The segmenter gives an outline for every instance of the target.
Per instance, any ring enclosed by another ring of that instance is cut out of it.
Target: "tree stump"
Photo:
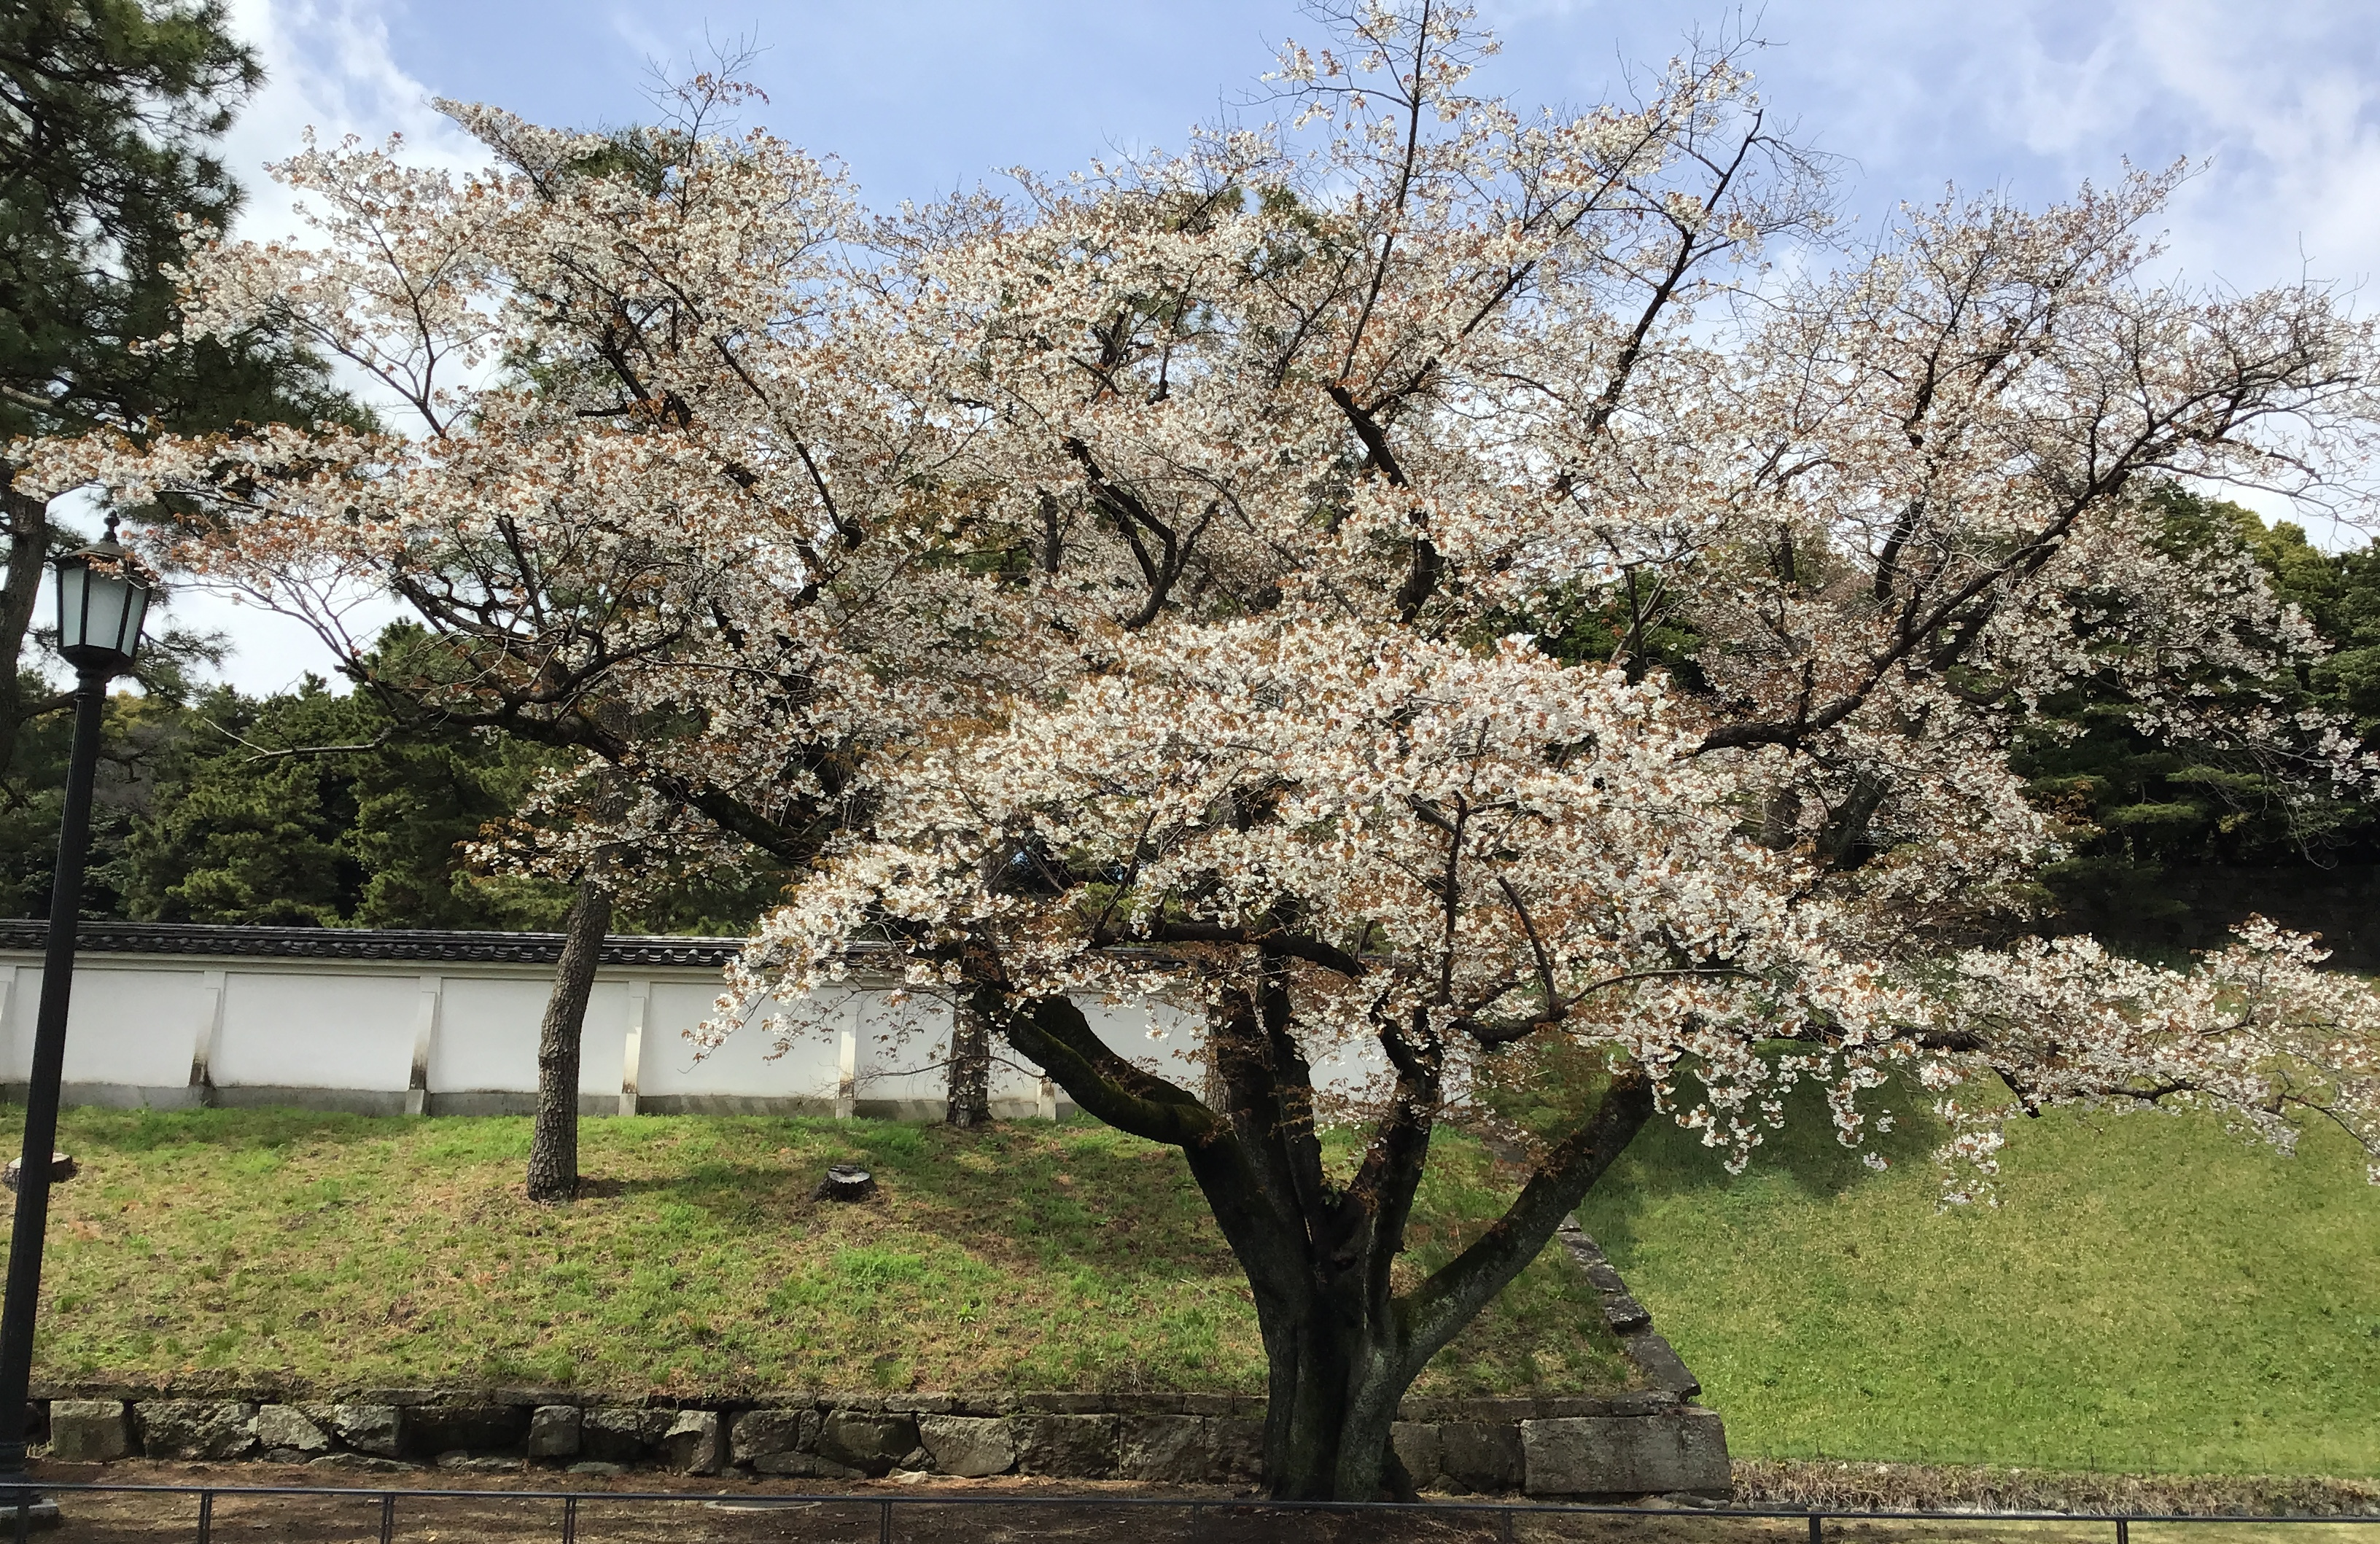
[[[74,1159],[63,1152],[53,1152],[49,1176],[54,1184],[71,1179],[78,1173],[78,1164]],[[12,1193],[18,1191],[19,1184],[21,1159],[10,1159],[0,1171],[0,1186]]]
[[[837,1164],[830,1166],[825,1178],[813,1192],[813,1199],[850,1202],[865,1200],[876,1193],[877,1186],[869,1171],[855,1165]]]

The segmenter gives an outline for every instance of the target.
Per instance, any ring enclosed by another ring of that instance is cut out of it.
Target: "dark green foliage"
[[[343,744],[366,727],[361,704],[331,694],[318,679],[309,677],[298,692],[255,703],[226,690],[209,694],[196,704],[171,756],[170,796],[135,823],[115,868],[128,914],[140,920],[330,926],[356,914],[365,881],[362,867],[342,839],[357,826],[356,780],[349,757],[285,756],[262,760],[241,745]]]
[[[169,702],[128,694],[114,695],[107,704],[95,779],[91,857],[82,898],[85,916],[122,916],[120,857],[134,825],[155,805],[158,767],[182,731],[178,715]],[[18,771],[0,797],[0,913],[17,918],[47,915],[72,725],[68,714],[52,714],[31,719],[19,741]]]
[[[85,915],[179,923],[547,931],[559,926],[571,892],[560,883],[473,873],[461,848],[517,810],[555,754],[492,731],[400,726],[368,694],[336,695],[311,677],[297,690],[257,700],[220,687],[185,704],[120,694],[109,702]],[[67,719],[56,715],[29,726],[18,799],[0,809],[0,913],[45,915],[65,770]],[[615,931],[733,932],[746,930],[783,885],[781,871],[758,862],[693,878],[620,912]]]
[[[2321,868],[2371,861],[2380,831],[2369,802],[2334,793],[2317,778],[2305,797],[2312,764],[2277,765],[2252,760],[2227,747],[2152,733],[2127,695],[2102,680],[2044,704],[2040,718],[2020,736],[2014,758],[2037,801],[2068,823],[2071,855],[2041,876],[2071,924],[2131,942],[2171,930],[2206,894],[2167,882],[2179,870]],[[2313,547],[2301,528],[2287,523],[2269,527],[2245,508],[2167,488],[2155,495],[2168,552],[2184,557],[2245,550],[2264,568],[2277,594],[2299,607],[2335,652],[2280,680],[2209,682],[2243,709],[2262,695],[2285,714],[2309,709],[2348,717],[2369,746],[2380,738],[2380,562],[2369,549],[2329,554]]]
[[[0,10],[0,444],[19,436],[75,434],[105,425],[137,436],[157,429],[200,433],[261,422],[363,421],[362,412],[332,386],[323,364],[285,336],[261,330],[233,340],[137,348],[177,331],[176,288],[167,267],[181,260],[185,220],[222,229],[238,207],[237,184],[208,148],[263,77],[257,58],[225,31],[225,8],[214,0],[14,0]],[[43,502],[16,489],[14,464],[0,456],[0,506],[8,534],[4,592],[0,592],[0,772],[10,768],[20,726],[62,706],[44,680],[18,669],[47,557],[70,539],[51,526]],[[197,644],[183,640],[150,653],[164,686]]]
[[[176,292],[164,269],[181,260],[183,219],[225,228],[240,202],[237,181],[205,146],[229,127],[237,103],[263,80],[255,54],[226,34],[225,6],[154,0],[15,0],[0,18],[0,434],[68,433],[99,422],[202,431],[243,422],[353,416],[354,408],[329,387],[322,365],[282,338],[264,336],[137,353],[130,345],[175,331]]]

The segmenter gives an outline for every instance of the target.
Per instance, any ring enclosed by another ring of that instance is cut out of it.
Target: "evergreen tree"
[[[255,54],[228,35],[221,0],[14,0],[0,10],[0,447],[18,436],[71,434],[106,424],[131,433],[206,431],[266,421],[357,420],[359,411],[333,388],[321,362],[270,328],[153,350],[134,346],[176,331],[176,287],[165,268],[180,260],[183,220],[225,226],[240,202],[237,183],[209,149],[263,77]],[[8,539],[0,585],[0,775],[13,767],[22,725],[62,704],[40,671],[21,669],[47,559],[63,541],[42,501],[17,488],[17,466],[0,455],[0,508]],[[145,651],[151,685],[163,684],[196,641],[166,634]]]
[[[2371,861],[2380,829],[2370,802],[2342,796],[2309,797],[2277,769],[2215,744],[2151,730],[2135,703],[2103,681],[2048,701],[2015,754],[2035,800],[2063,817],[2070,834],[2070,857],[2043,870],[2041,879],[2070,923],[2105,935],[2136,940],[2180,919],[2200,899],[2170,882],[2175,869],[2316,868]],[[2250,509],[2168,486],[2152,495],[2168,552],[2189,560],[2247,552],[2267,572],[2277,594],[2297,606],[2332,651],[2289,680],[2207,681],[2217,694],[2261,698],[2283,715],[2313,708],[2351,718],[2368,747],[2380,748],[2380,558],[2368,547],[2338,553],[2322,551],[2294,523],[2265,524]]]

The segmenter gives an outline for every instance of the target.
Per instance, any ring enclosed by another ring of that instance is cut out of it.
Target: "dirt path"
[[[1447,1509],[1435,1514],[1357,1515],[1277,1512],[1251,1505],[1221,1490],[1167,1492],[1147,1487],[1005,1480],[860,1486],[866,1500],[819,1499],[819,1487],[795,1481],[675,1479],[642,1475],[609,1481],[424,1471],[366,1475],[249,1464],[217,1466],[129,1463],[106,1466],[37,1466],[37,1478],[133,1486],[292,1487],[312,1494],[217,1494],[209,1519],[211,1539],[228,1544],[368,1544],[382,1538],[383,1490],[396,1497],[389,1538],[415,1544],[552,1544],[564,1538],[565,1502],[508,1494],[528,1487],[574,1490],[577,1544],[876,1544],[887,1538],[882,1501],[892,1502],[890,1538],[897,1544],[1012,1544],[1047,1540],[1121,1544],[1504,1544],[1501,1514]],[[1619,1514],[1537,1514],[1515,1511],[1511,1544],[1803,1544],[1807,1522],[1652,1509]],[[63,1544],[112,1544],[198,1538],[200,1504],[195,1496],[139,1491],[57,1492],[65,1525],[42,1538]],[[1825,1531],[1831,1544],[2115,1544],[2113,1521],[2043,1524],[1946,1516],[1941,1519],[1829,1521]],[[2380,1523],[2220,1522],[2131,1526],[2132,1544],[2380,1544]],[[667,1500],[626,1499],[620,1492],[665,1490]],[[947,1504],[961,1500],[998,1502],[990,1507]],[[370,1495],[330,1493],[370,1486]]]

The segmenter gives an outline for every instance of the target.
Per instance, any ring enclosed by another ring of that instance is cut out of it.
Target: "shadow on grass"
[[[1725,1150],[1709,1146],[1667,1116],[1655,1115],[1581,1207],[1581,1220],[1607,1250],[1624,1254],[1637,1242],[1636,1223],[1641,1212],[1659,1201],[1685,1193],[1719,1193],[1786,1184],[1807,1198],[1833,1198],[1884,1180],[1865,1161],[1871,1152],[1894,1168],[1927,1164],[1948,1133],[1931,1109],[1932,1096],[1912,1083],[1895,1080],[1864,1096],[1860,1108],[1869,1118],[1861,1146],[1846,1147],[1838,1139],[1823,1090],[1803,1082],[1785,1098],[1782,1129],[1767,1128],[1742,1175],[1728,1173]],[[1875,1117],[1889,1113],[1891,1130],[1877,1132]]]
[[[62,1112],[62,1125],[75,1139],[119,1152],[137,1152],[196,1146],[236,1152],[275,1150],[308,1144],[342,1144],[389,1141],[391,1135],[387,1117],[279,1106],[226,1108],[152,1109],[111,1109],[85,1106]],[[0,1130],[12,1136],[22,1131],[24,1106],[13,1103],[0,1107]]]
[[[1237,1273],[1179,1153],[1096,1127],[994,1127],[967,1133],[938,1126],[749,1117],[707,1122],[700,1140],[671,1143],[667,1157],[636,1155],[625,1129],[589,1123],[581,1142],[581,1199],[688,1208],[710,1224],[737,1228],[799,1224],[850,1235],[855,1244],[885,1228],[911,1229],[927,1242],[957,1248],[993,1268],[1044,1268],[1062,1258],[1099,1273],[1138,1277]],[[813,1193],[831,1164],[856,1163],[871,1170],[879,1195],[857,1204],[819,1200]],[[633,1172],[659,1159],[663,1172]]]

